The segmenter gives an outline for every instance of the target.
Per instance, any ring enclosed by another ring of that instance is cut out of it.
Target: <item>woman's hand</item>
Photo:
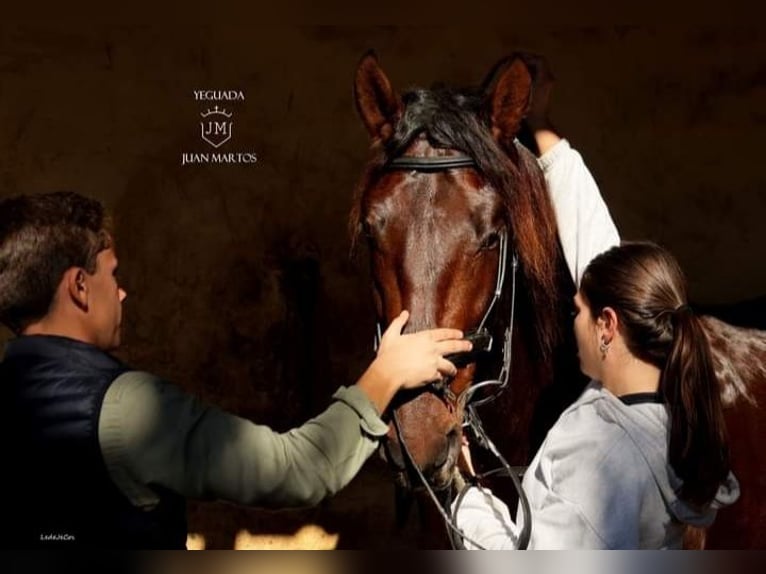
[[[461,440],[461,450],[457,464],[458,468],[464,476],[472,477],[476,476],[475,470],[472,461],[469,441],[463,433]]]
[[[551,124],[549,117],[550,97],[555,80],[554,76],[545,57],[539,54],[527,52],[519,52],[518,56],[526,65],[532,80],[532,87],[529,108],[524,120],[532,131],[549,128]]]
[[[523,131],[533,138],[538,157],[543,155],[558,143],[561,138],[550,119],[550,99],[555,79],[546,59],[542,55],[519,51],[518,56],[526,65],[532,80],[532,85],[529,108],[523,122]]]

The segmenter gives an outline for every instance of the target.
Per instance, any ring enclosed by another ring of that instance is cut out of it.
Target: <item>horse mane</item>
[[[377,141],[373,145],[374,156],[364,172],[357,187],[349,222],[353,250],[359,235],[364,190],[380,175],[386,162],[401,155],[420,134],[425,134],[432,147],[455,149],[474,158],[479,170],[500,196],[505,207],[505,222],[512,231],[512,241],[520,260],[520,268],[533,302],[538,343],[545,355],[551,351],[562,334],[557,314],[561,304],[558,280],[557,254],[559,250],[555,214],[549,198],[544,177],[535,157],[521,143],[515,142],[513,149],[505,151],[492,137],[484,97],[478,90],[458,90],[437,85],[432,90],[418,89],[402,94],[403,112],[391,137],[384,142]]]

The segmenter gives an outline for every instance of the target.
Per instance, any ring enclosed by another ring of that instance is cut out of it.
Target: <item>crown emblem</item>
[[[227,118],[231,118],[233,114],[230,112],[228,112],[224,109],[219,109],[217,105],[213,109],[209,109],[201,113],[201,117],[206,118],[211,115],[221,115]]]

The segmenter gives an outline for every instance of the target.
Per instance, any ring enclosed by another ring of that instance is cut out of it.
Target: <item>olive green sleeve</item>
[[[334,395],[332,404],[321,414],[302,425],[285,433],[279,433],[201,402],[178,388],[148,373],[128,372],[116,379],[105,395],[99,425],[99,440],[106,465],[111,477],[123,493],[137,506],[151,507],[158,502],[151,485],[162,485],[188,497],[223,499],[244,504],[273,507],[313,505],[344,487],[356,474],[387,431],[387,426],[379,417],[374,406],[358,387],[341,387]]]

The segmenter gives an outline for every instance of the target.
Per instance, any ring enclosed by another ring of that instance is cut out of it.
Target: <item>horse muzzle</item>
[[[433,459],[423,463],[418,463],[409,450],[406,444],[402,448],[402,444],[398,439],[387,436],[381,449],[382,456],[393,470],[397,486],[413,492],[424,488],[423,480],[427,482],[435,490],[440,490],[448,488],[452,482],[461,447],[461,428],[457,426],[447,431],[443,448],[439,452]]]

